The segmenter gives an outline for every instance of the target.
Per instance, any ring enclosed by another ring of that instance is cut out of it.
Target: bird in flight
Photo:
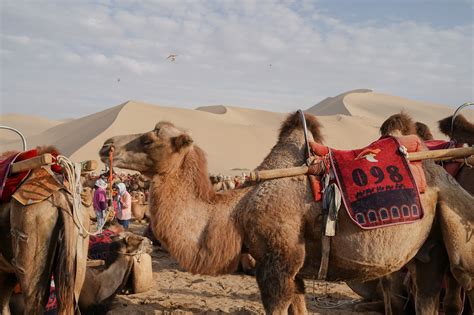
[[[169,60],[173,62],[176,61],[176,57],[179,56],[175,54],[171,54],[165,59],[171,59]]]

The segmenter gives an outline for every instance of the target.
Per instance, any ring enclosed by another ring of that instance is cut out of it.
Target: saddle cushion
[[[57,180],[55,176],[43,168],[38,168],[31,171],[28,177],[17,189],[12,196],[12,197],[23,205],[28,205],[38,203],[44,201],[57,191],[64,189],[68,190],[67,187]]]

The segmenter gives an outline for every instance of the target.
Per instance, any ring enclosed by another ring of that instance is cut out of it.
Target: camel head
[[[470,122],[462,115],[457,115],[454,120],[454,127],[452,123],[453,117],[451,116],[447,117],[443,119],[438,122],[440,131],[451,138],[451,139],[455,140],[459,143],[466,143],[471,146],[474,145],[474,124]]]
[[[123,232],[116,236],[113,240],[117,242],[115,245],[114,251],[121,253],[131,254],[134,253],[145,253],[149,254],[153,252],[152,242],[151,240],[143,236],[138,235],[130,232]]]
[[[193,147],[193,140],[186,132],[176,127],[172,123],[166,122],[159,122],[153,130],[142,134],[126,135],[113,137],[105,141],[99,152],[101,159],[104,163],[108,163],[111,150],[113,155],[113,166],[138,171],[146,175],[161,174],[168,173],[181,165],[185,156]]]

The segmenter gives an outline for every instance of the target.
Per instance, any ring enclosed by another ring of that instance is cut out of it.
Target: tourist
[[[97,231],[102,234],[102,229],[104,225],[106,219],[107,209],[107,198],[106,194],[107,182],[102,179],[98,179],[95,183],[95,189],[93,201],[93,206],[96,214],[97,220]]]
[[[125,183],[117,183],[114,188],[117,190],[117,197],[116,195],[117,204],[116,215],[118,223],[122,225],[126,229],[128,229],[130,218],[131,220],[131,197],[126,188]]]

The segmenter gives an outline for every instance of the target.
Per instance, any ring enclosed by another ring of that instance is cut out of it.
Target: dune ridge
[[[169,121],[189,132],[196,142],[207,154],[209,171],[213,173],[239,174],[244,170],[253,169],[260,163],[276,142],[279,128],[287,114],[262,110],[220,105],[190,109],[166,107],[131,100],[124,103],[91,115],[58,124],[48,129],[28,137],[29,146],[45,144],[55,145],[66,155],[75,160],[98,159],[98,151],[105,140],[113,136],[123,134],[140,133],[152,130],[158,121]],[[317,115],[323,126],[322,131],[327,145],[341,149],[361,148],[379,137],[378,130],[380,125],[388,116],[398,113],[403,109],[416,119],[428,124],[437,139],[446,139],[437,129],[437,121],[454,113],[455,108],[443,105],[419,102],[395,96],[378,93],[365,89],[346,92],[324,100],[316,105],[308,108],[308,112]],[[1,146],[3,150],[18,149],[20,145],[18,140]],[[474,109],[461,112],[470,120],[474,121]],[[28,126],[28,121],[23,124]]]

